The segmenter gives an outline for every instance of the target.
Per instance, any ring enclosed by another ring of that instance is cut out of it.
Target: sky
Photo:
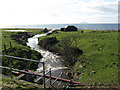
[[[117,23],[118,21],[118,1],[120,0],[0,0],[0,27],[12,26],[19,25],[26,25],[51,24],[58,24],[83,23]]]

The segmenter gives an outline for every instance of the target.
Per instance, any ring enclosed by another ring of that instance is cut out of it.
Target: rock
[[[87,63],[85,61],[81,61],[81,63]]]
[[[105,67],[108,67],[108,65],[105,65]]]
[[[87,66],[83,65],[83,69],[84,68]]]
[[[34,82],[35,76],[33,75],[27,74],[26,73],[25,80],[30,82]]]
[[[83,66],[82,65],[79,66],[82,70]]]
[[[95,71],[90,72],[94,74],[97,72]]]
[[[81,74],[84,75],[84,73]]]
[[[12,39],[17,41],[19,44],[26,45],[27,39],[34,36],[36,34],[29,32],[20,32],[16,34],[12,34],[11,37]]]
[[[111,63],[114,65],[117,63],[113,62]]]
[[[57,37],[51,37],[49,38],[44,38],[44,39],[39,41],[39,45],[44,48],[46,49],[50,49],[52,45],[53,45],[59,42],[56,38]]]
[[[78,75],[79,75],[82,73],[80,72],[75,73]]]

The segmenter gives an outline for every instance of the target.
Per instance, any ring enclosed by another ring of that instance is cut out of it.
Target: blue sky
[[[19,25],[25,25],[44,24],[56,24],[73,23],[81,23],[85,22],[90,23],[117,23],[118,19],[118,1],[120,0],[1,0],[0,3],[1,3],[0,8],[0,27],[6,26]]]

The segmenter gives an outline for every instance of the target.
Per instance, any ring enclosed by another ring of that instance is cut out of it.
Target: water
[[[70,25],[74,25],[75,26],[79,29],[92,30],[118,30],[118,24],[42,24],[38,25],[23,25],[19,26],[21,25],[17,26],[10,26],[10,28],[42,28],[55,29],[59,29],[66,26]]]
[[[26,30],[5,30],[3,31],[12,32],[26,32]]]
[[[30,49],[33,49],[39,52],[40,52],[43,57],[40,61],[45,63],[45,70],[48,71],[49,71],[50,68],[53,70],[65,68],[66,68],[68,67],[64,67],[63,62],[63,61],[60,56],[58,56],[48,51],[44,50],[41,48],[40,47],[38,44],[38,37],[46,36],[48,33],[51,33],[55,30],[52,30],[47,33],[45,34],[38,34],[31,38],[28,38],[28,43],[26,44],[32,48]],[[38,67],[37,72],[42,72],[43,68],[41,63],[39,63]]]
[[[31,38],[28,38],[28,43],[26,44],[32,48],[30,49],[33,49],[39,52],[40,52],[43,57],[44,58],[40,59],[40,61],[45,63],[45,71],[47,72],[51,69],[52,74],[50,75],[58,77],[63,71],[62,78],[66,78],[66,73],[68,70],[68,68],[66,67],[64,67],[63,61],[60,56],[58,56],[48,51],[44,50],[41,48],[40,47],[38,44],[38,37],[46,36],[48,34],[53,32],[54,30],[55,29],[52,30],[45,34],[38,34]],[[58,82],[55,82],[55,84],[52,84],[56,87],[63,87],[67,84],[63,82],[59,85],[57,85],[61,82],[60,81],[56,81]],[[43,71],[43,67],[41,63],[40,62],[36,71],[38,72],[42,72]],[[50,82],[50,81],[49,81],[45,84],[47,84],[48,87]],[[47,81],[47,78],[45,78],[45,81]],[[55,81],[53,80],[51,81],[53,82]],[[70,79],[69,76],[68,79]]]
[[[40,59],[40,61],[45,63],[45,70],[47,73],[50,69],[51,67],[51,73],[52,71],[51,75],[54,76],[58,77],[62,72],[63,72],[62,76],[59,78],[63,78],[70,79],[70,78],[66,76],[66,71],[67,73],[69,69],[66,67],[64,67],[63,61],[60,56],[58,56],[48,51],[44,50],[41,48],[40,47],[38,44],[38,37],[40,37],[48,35],[48,34],[53,32],[54,31],[56,30],[54,29],[45,34],[38,34],[32,37],[33,38],[28,38],[28,43],[26,44],[32,48],[30,49],[33,49],[39,52],[40,52],[43,57],[44,58]],[[53,84],[53,85],[58,88],[59,87],[63,87],[67,84],[63,82],[59,85],[58,84],[62,81],[58,81]],[[41,72],[43,71],[43,67],[41,63],[39,63],[38,68],[36,71],[37,72]],[[45,84],[47,84],[47,86],[49,86],[50,80]],[[8,31],[12,32],[16,32],[16,30],[11,30],[13,31],[9,30]],[[18,32],[24,32],[23,30],[19,30]],[[49,79],[45,78],[45,82],[46,81]],[[52,80],[50,81],[54,82],[54,80]],[[49,76],[49,73],[48,74]]]

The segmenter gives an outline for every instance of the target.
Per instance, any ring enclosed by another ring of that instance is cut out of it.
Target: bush
[[[13,47],[15,48],[10,48],[5,51],[2,52],[3,55],[8,55],[24,58],[37,60],[39,61],[42,57],[41,54],[36,51],[29,49],[31,48],[25,47]],[[38,63],[27,61],[21,60],[17,59],[19,60],[15,59],[6,57],[3,57],[2,60],[2,65],[6,67],[10,67],[10,62],[12,62],[12,68],[19,69],[24,70],[22,69],[36,70],[38,66]],[[4,74],[4,71],[3,72]]]
[[[74,65],[77,60],[79,56],[83,54],[83,51],[81,50],[77,47],[76,46],[77,43],[76,40],[78,36],[76,38],[76,35],[70,35],[68,36],[63,38],[63,39],[59,41],[55,38],[57,37],[44,38],[43,40],[39,41],[39,45],[43,48],[49,50],[51,52],[57,53],[62,56],[65,61],[65,64],[68,66]]]
[[[51,50],[51,47],[57,43],[60,42],[55,38],[57,37],[51,37],[49,38],[44,38],[44,39],[39,41],[39,45],[43,48],[49,50]]]
[[[64,59],[67,66],[73,66],[77,60],[79,56],[83,54],[83,51],[76,47],[68,47],[62,50],[62,52],[63,59]]]

